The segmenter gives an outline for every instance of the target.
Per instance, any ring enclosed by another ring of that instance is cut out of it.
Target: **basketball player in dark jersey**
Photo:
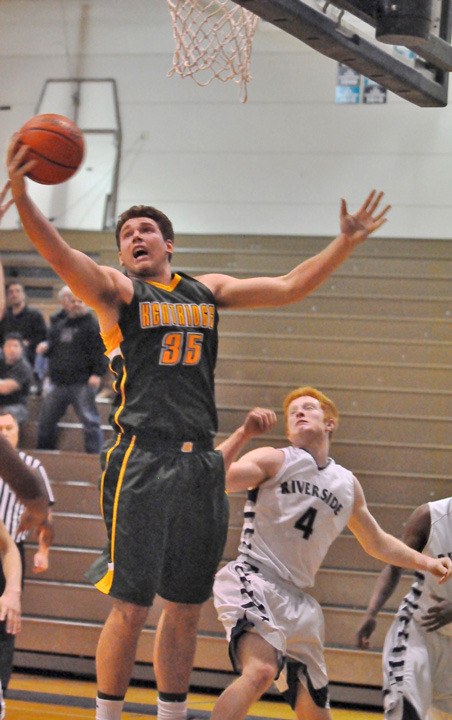
[[[43,256],[73,292],[96,311],[115,378],[116,399],[112,419],[118,436],[105,454],[101,488],[101,505],[108,532],[108,547],[88,573],[97,588],[114,598],[113,606],[101,634],[97,651],[97,720],[119,720],[135,658],[137,643],[155,592],[165,600],[157,631],[153,663],[159,692],[158,720],[185,720],[186,698],[192,665],[201,604],[208,598],[226,535],[228,518],[224,494],[224,472],[221,454],[213,450],[212,442],[217,428],[213,392],[213,378],[217,348],[217,308],[274,307],[296,302],[314,290],[348,257],[355,247],[385,222],[389,206],[381,209],[382,193],[371,192],[357,212],[349,215],[345,201],[341,202],[339,235],[324,249],[283,276],[240,279],[214,272],[193,279],[170,269],[175,235],[170,221],[162,212],[147,206],[134,206],[121,215],[116,231],[120,262],[126,272],[96,264],[90,257],[70,247],[28,196],[24,177],[33,164],[25,161],[27,147],[18,148],[17,137],[12,137],[7,160],[12,194],[25,230],[38,252]]]

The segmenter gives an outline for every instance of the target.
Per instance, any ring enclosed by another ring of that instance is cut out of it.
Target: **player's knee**
[[[193,622],[197,622],[202,608],[202,604],[174,603],[176,602],[165,601],[163,612],[166,618],[174,620],[178,624],[187,624],[189,627]]]
[[[243,675],[250,684],[261,694],[265,692],[270,687],[274,680],[277,672],[275,665],[269,662],[262,661],[256,662],[244,669]]]
[[[146,607],[122,601],[115,601],[111,611],[111,616],[113,620],[130,628],[134,628],[141,629],[146,619],[149,609]]]

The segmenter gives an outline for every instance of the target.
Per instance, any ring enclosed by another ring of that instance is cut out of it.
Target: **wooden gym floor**
[[[77,720],[94,718],[95,683],[89,681],[57,678],[15,673],[11,679],[6,702],[6,720],[64,720],[72,719]],[[139,687],[131,687],[128,692],[125,710],[122,717],[126,720],[156,720],[156,690]],[[250,710],[249,720],[264,720],[269,717],[284,720],[295,717],[287,703],[268,701],[256,703]],[[215,700],[215,695],[190,693],[189,706],[191,712],[202,718],[208,719]],[[375,720],[383,718],[383,713],[333,708],[332,713],[334,720]]]

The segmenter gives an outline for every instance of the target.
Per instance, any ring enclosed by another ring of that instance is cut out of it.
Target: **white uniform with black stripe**
[[[426,632],[420,624],[421,619],[428,609],[437,602],[431,598],[431,592],[452,602],[452,581],[439,585],[431,574],[415,573],[415,581],[400,605],[395,619],[386,637],[383,654],[385,719],[400,720],[402,716],[403,697],[407,698],[417,711],[420,718],[452,718],[452,622],[436,631]],[[447,555],[452,558],[452,497],[428,503],[431,520],[431,532],[423,553],[435,558]]]
[[[239,557],[217,573],[214,589],[214,601],[220,619],[230,641],[244,629],[260,634],[284,657],[305,665],[314,690],[324,688],[328,683],[323,651],[324,633],[323,615],[319,603],[302,590],[313,585],[316,573],[331,544],[347,523],[353,508],[354,494],[354,478],[351,472],[330,460],[325,468],[319,470],[313,457],[304,450],[292,447],[283,448],[284,462],[278,474],[250,492],[245,507]],[[283,693],[288,688],[282,673],[276,684]],[[234,645],[233,641],[230,646],[233,663]],[[300,680],[307,681],[300,674]]]
[[[16,538],[16,533],[20,518],[25,507],[20,501],[12,489],[0,477],[0,518],[4,523],[9,533],[18,543],[24,541],[28,535],[28,531],[22,532]],[[47,473],[41,462],[37,459],[19,450],[18,453],[22,461],[33,470],[37,472],[44,482],[49,498],[49,505],[54,504],[54,497]]]

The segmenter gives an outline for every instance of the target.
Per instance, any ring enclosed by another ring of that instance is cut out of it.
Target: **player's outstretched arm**
[[[70,287],[72,291],[100,314],[106,309],[110,309],[122,298],[121,294],[131,282],[115,269],[100,266],[89,256],[69,246],[54,226],[42,213],[27,193],[26,174],[33,166],[34,160],[26,161],[27,146],[18,144],[17,134],[12,139],[8,148],[7,163],[12,195],[25,231],[37,250],[47,261],[63,281]]]
[[[19,552],[15,543],[7,531],[5,525],[0,520],[0,552],[2,559],[2,567],[6,582],[4,591],[0,598],[0,621],[6,621],[6,630],[8,633],[15,634],[20,631],[21,625],[21,589],[22,567]]]
[[[373,190],[367,197],[359,209],[353,214],[348,212],[346,201],[342,198],[340,212],[340,233],[330,244],[319,253],[300,264],[287,274],[282,276],[239,279],[219,274],[210,274],[197,277],[200,281],[207,285],[213,292],[220,307],[276,307],[299,301],[314,290],[333,273],[336,268],[344,262],[358,244],[362,242],[385,223],[390,205],[382,207],[383,193]]]
[[[0,434],[0,476],[11,488],[26,507],[27,515],[27,524],[20,529],[27,529],[41,525],[47,518],[49,499],[44,483],[37,473],[33,472],[20,458],[16,451],[5,437]]]
[[[368,648],[370,644],[370,638],[376,628],[377,616],[398,585],[403,568],[392,565],[386,565],[378,577],[367,607],[365,618],[358,630],[356,636],[357,647]],[[430,531],[430,514],[428,505],[424,504],[416,509],[409,518],[404,528],[402,539],[404,543],[418,552],[422,552],[427,542]]]
[[[348,526],[368,554],[382,561],[393,565],[423,572],[429,572],[438,578],[439,583],[445,582],[452,575],[452,562],[449,557],[433,558],[423,554],[383,530],[369,511],[365,500],[363,491],[358,481],[355,478],[355,499],[353,512],[348,522]]]

